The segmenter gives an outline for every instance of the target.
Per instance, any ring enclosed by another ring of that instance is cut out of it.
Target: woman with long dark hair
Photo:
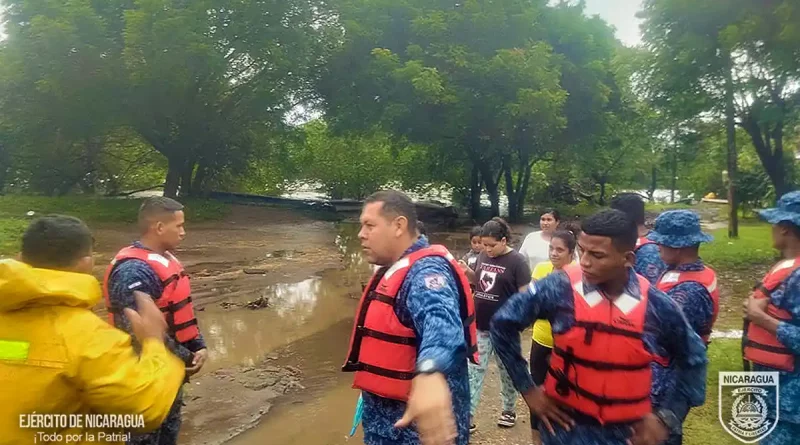
[[[494,350],[489,333],[490,321],[495,312],[514,294],[528,286],[531,280],[531,275],[526,258],[508,246],[511,236],[511,230],[507,223],[499,218],[494,218],[483,225],[480,235],[484,250],[479,255],[473,270],[462,264],[467,274],[475,285],[474,297],[478,332],[478,346],[481,364],[476,365],[470,364],[471,414],[473,418],[479,402],[485,375]],[[509,376],[499,359],[495,357],[501,375],[501,394],[503,401],[503,408],[497,423],[503,427],[514,427],[516,420],[516,407],[517,393]],[[470,426],[471,432],[477,428],[472,420]]]

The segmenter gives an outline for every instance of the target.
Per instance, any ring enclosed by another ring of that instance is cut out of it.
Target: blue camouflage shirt
[[[133,291],[139,291],[149,295],[156,300],[161,296],[163,289],[161,281],[153,270],[146,262],[136,259],[129,259],[115,266],[109,278],[108,289],[111,306],[114,310],[114,323],[116,327],[132,335],[130,322],[121,310],[125,308],[137,309]],[[168,348],[188,366],[192,365],[193,353],[207,347],[201,334],[198,338],[182,344],[177,341],[172,334],[168,336],[166,342]],[[137,241],[132,244],[140,249],[145,247]],[[138,351],[140,346],[134,339],[134,348]]]
[[[800,268],[791,273],[784,283],[771,294],[771,302],[779,308],[787,311],[792,314],[792,320],[788,322],[781,322],[777,331],[777,338],[784,346],[792,351],[795,356],[795,371],[790,373],[781,371],[779,380],[780,416],[780,422],[788,422],[800,425]],[[764,372],[777,370],[754,364],[753,370]],[[769,399],[769,415],[774,418],[774,399]]]
[[[681,309],[688,323],[699,336],[711,331],[713,315],[713,302],[707,289],[702,285],[696,282],[685,282],[675,286],[667,294]],[[654,362],[652,366],[653,372],[653,379],[652,402],[659,407],[663,394],[671,394],[675,391],[677,383],[674,374],[674,370],[671,366],[666,368]],[[701,271],[705,267],[701,259],[696,262],[678,266],[671,270],[680,271]]]
[[[650,243],[640,246],[635,252],[636,260],[635,258],[634,270],[639,274],[648,279],[651,284],[655,284],[667,267],[661,258],[659,248],[657,244]]]
[[[526,292],[516,294],[496,313],[492,321],[491,336],[498,355],[505,365],[517,389],[523,394],[534,386],[525,360],[520,353],[519,332],[528,327],[537,318],[550,320],[554,334],[563,334],[575,325],[573,288],[564,272],[554,273],[530,286]],[[707,360],[705,346],[698,335],[690,328],[677,305],[662,292],[651,286],[648,293],[643,340],[646,349],[652,353],[663,351],[675,364],[675,378],[678,383],[676,390],[663,400],[662,406],[673,411],[678,417],[684,417],[690,407],[702,405],[705,399]],[[578,423],[570,432],[554,424],[555,436],[545,432],[541,436],[545,445],[567,444],[578,445],[610,444],[623,445],[631,434],[630,425],[619,424],[604,427],[598,424]],[[631,269],[625,292],[633,296],[640,295],[639,284],[635,274]],[[597,290],[596,286],[584,283],[585,292]]]
[[[397,297],[394,311],[403,324],[413,328],[419,341],[417,361],[432,359],[443,372],[450,387],[453,406],[458,428],[457,445],[466,445],[469,440],[469,397],[466,342],[460,314],[458,290],[455,278],[447,261],[440,257],[426,257],[415,262],[411,267]],[[363,413],[364,442],[369,445],[415,445],[419,443],[418,433],[412,428],[398,429],[393,426],[403,415],[406,408],[406,403],[380,397],[363,391],[364,408]],[[405,255],[430,245],[424,235],[407,251]],[[430,280],[431,277],[443,277],[445,280]],[[436,286],[426,284],[436,282]]]

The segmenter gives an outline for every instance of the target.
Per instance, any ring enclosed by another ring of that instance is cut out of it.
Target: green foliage
[[[706,383],[706,400],[702,406],[691,409],[683,426],[685,443],[695,444],[735,445],[741,443],[725,431],[719,421],[719,371],[741,371],[742,367],[741,354],[741,344],[739,339],[714,339],[711,343],[708,350],[708,358],[709,362]]]
[[[137,199],[120,199],[77,197],[62,197],[58,198],[12,195],[0,196],[0,255],[13,255],[18,251],[20,236],[33,218],[49,214],[60,214],[74,216],[80,218],[89,224],[120,223],[128,224],[136,221],[136,217],[141,200]],[[192,199],[180,201],[185,205],[187,221],[194,222],[222,219],[229,213],[229,206],[215,201]],[[33,212],[33,216],[28,216],[28,212]]]
[[[283,131],[285,114],[299,103],[313,100],[313,80],[330,44],[337,39],[328,8],[314,0],[240,1],[205,0],[189,2],[173,0],[44,2],[29,0],[8,0],[5,16],[8,36],[0,51],[0,131],[10,148],[16,182],[27,189],[48,194],[65,194],[77,184],[87,193],[110,178],[120,183],[119,165],[108,166],[107,158],[117,159],[119,145],[140,146],[143,142],[166,159],[151,155],[160,165],[140,165],[140,172],[158,170],[162,179],[167,167],[166,193],[199,191],[216,180],[244,173],[253,157],[270,155],[268,141]],[[125,149],[127,157],[134,157],[145,148]],[[119,134],[127,134],[127,141],[118,141]],[[112,189],[123,186],[114,182]]]
[[[772,247],[771,225],[760,223],[743,225],[740,228],[740,238],[731,240],[727,236],[727,229],[721,229],[713,232],[714,241],[702,246],[701,253],[702,259],[712,267],[722,269],[743,269],[756,266],[765,266],[774,263],[778,254]]]
[[[392,142],[387,134],[332,136],[323,121],[315,121],[305,125],[305,137],[294,161],[300,168],[302,178],[321,183],[324,190],[335,199],[349,198],[362,199],[379,189],[393,179],[395,169]]]

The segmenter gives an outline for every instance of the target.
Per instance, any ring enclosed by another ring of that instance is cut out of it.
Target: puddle
[[[209,351],[209,370],[236,365],[253,365],[271,351],[326,329],[338,322],[352,317],[361,287],[369,272],[366,262],[361,258],[360,249],[355,238],[356,229],[347,224],[338,228],[339,234],[336,238],[336,244],[345,259],[343,268],[323,271],[319,276],[314,276],[292,283],[280,283],[258,287],[259,277],[247,276],[252,282],[244,289],[234,289],[225,296],[225,289],[215,301],[205,306],[198,316]],[[267,303],[266,307],[252,309],[245,306],[255,301]],[[269,279],[265,274],[264,280]]]

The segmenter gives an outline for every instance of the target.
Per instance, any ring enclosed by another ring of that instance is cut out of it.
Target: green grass
[[[719,395],[718,384],[720,371],[741,371],[742,367],[740,347],[740,341],[731,339],[718,339],[711,342],[708,353],[709,364],[706,382],[707,386],[705,405],[693,408],[690,412],[684,424],[684,444],[689,445],[730,445],[741,444],[724,430],[719,420]]]
[[[701,255],[704,261],[714,268],[723,269],[743,269],[755,266],[768,266],[776,261],[778,253],[772,246],[771,226],[765,223],[754,223],[739,226],[739,239],[728,239],[727,234],[727,229],[722,229],[712,232],[715,241],[701,246]]]
[[[33,196],[9,195],[0,197],[0,255],[14,255],[18,249],[20,236],[31,220],[39,216],[50,214],[62,214],[78,217],[89,224],[116,223],[123,223],[127,224],[135,222],[141,199],[120,199],[72,196],[54,198]],[[183,202],[186,207],[186,218],[192,222],[221,219],[229,212],[229,206],[215,201],[190,199]],[[34,216],[26,215],[32,211]]]

